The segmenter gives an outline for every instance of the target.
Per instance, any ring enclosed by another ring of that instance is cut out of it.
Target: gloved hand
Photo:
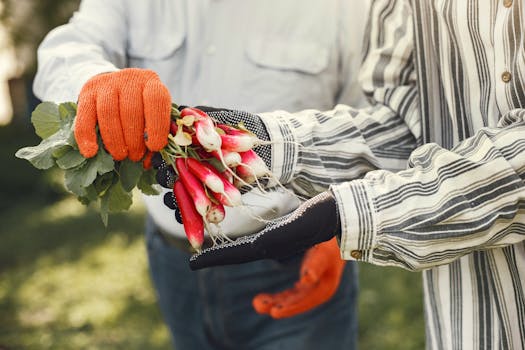
[[[270,140],[267,130],[261,119],[256,115],[245,112],[232,110],[221,108],[215,108],[204,106],[199,106],[195,107],[208,114],[211,118],[217,122],[235,126],[242,122],[245,127],[256,135],[261,140],[266,141]],[[166,193],[164,197],[164,204],[175,211],[175,216],[178,222],[181,223],[181,218],[173,192],[173,186],[176,175],[174,169],[163,160],[159,153],[155,153],[152,157],[151,163],[153,168],[157,170],[156,177],[158,184],[172,191]],[[270,145],[259,145],[254,150],[263,160],[269,169],[271,165],[271,150]],[[181,111],[188,106],[181,105],[177,108]],[[240,188],[241,193],[245,193],[249,188]],[[261,179],[260,183],[266,182]]]
[[[100,74],[88,80],[81,90],[78,101],[78,108],[74,133],[81,154],[87,158],[95,156],[98,150],[96,127],[98,125],[104,146],[115,160],[122,160],[127,157],[135,162],[141,160],[147,149],[151,151],[157,151],[163,148],[167,143],[170,124],[171,99],[169,91],[163,84],[156,73],[150,70],[130,68],[115,72]]]
[[[176,201],[173,191],[174,184],[177,176],[173,167],[167,164],[159,153],[155,152],[152,156],[151,161],[151,165],[156,171],[156,179],[158,184],[165,188],[169,189],[171,191],[166,192],[163,199],[164,203],[169,209],[173,210],[176,220],[180,224],[182,224],[182,219],[181,214]]]
[[[262,231],[253,234],[241,237],[232,242],[222,243],[205,249],[200,253],[193,255],[190,260],[190,268],[194,270],[212,266],[243,263],[261,259],[282,259],[298,253],[316,244],[332,239],[336,234],[340,234],[339,216],[336,202],[331,192],[326,191],[306,201],[293,212],[280,218],[270,221]]]
[[[316,245],[309,249],[306,253],[303,259],[301,268],[299,281],[295,283],[294,287],[275,294],[261,293],[254,297],[252,303],[255,310],[261,314],[267,314],[276,319],[291,317],[310,310],[330,300],[337,290],[339,286],[344,268],[346,262],[340,258],[339,248],[335,237],[330,240]]]

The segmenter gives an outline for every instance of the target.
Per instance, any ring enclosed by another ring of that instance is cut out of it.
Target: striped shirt
[[[261,114],[275,144],[272,148],[272,170],[299,193],[312,196],[330,186],[337,200],[342,225],[341,250],[344,259],[355,259],[379,265],[397,266],[414,271],[423,271],[428,349],[525,349],[525,63],[524,0],[376,0],[372,6],[365,55],[361,71],[360,81],[372,104],[364,110],[341,105],[328,112],[308,110],[293,114],[282,111]]]

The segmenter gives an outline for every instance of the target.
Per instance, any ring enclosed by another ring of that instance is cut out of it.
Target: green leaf
[[[66,103],[62,103],[58,106],[58,110],[60,118],[63,122],[69,122],[73,121],[76,115],[77,111],[77,107],[76,103],[70,102],[64,102]]]
[[[92,201],[93,201],[97,200],[99,196],[98,197],[98,193],[94,185],[92,185],[85,188],[86,192],[86,197]]]
[[[109,213],[112,213],[127,210],[129,209],[132,203],[132,193],[124,190],[120,181],[119,181],[112,184],[106,192],[100,198],[100,212],[101,218],[105,226],[107,227],[109,217]]]
[[[110,187],[118,178],[116,172],[112,171],[104,174],[96,178],[93,184],[95,190],[98,196],[102,197],[105,193]]]
[[[120,181],[111,186],[108,190],[103,197],[107,197],[108,203],[107,203],[109,211],[112,213],[121,211],[128,210],[132,204],[132,193],[124,190]]]
[[[92,202],[91,201],[87,196],[80,196],[82,197],[77,197],[78,201],[82,204],[84,205],[88,205]]]
[[[78,181],[79,179],[79,186],[86,187],[92,184],[96,180],[97,175],[101,175],[111,171],[114,169],[114,162],[112,158],[103,149],[99,149],[99,151],[95,157],[87,159],[83,166],[76,168],[79,172]]]
[[[157,195],[161,192],[155,187],[158,187],[155,175],[156,171],[152,169],[151,170],[145,171],[142,174],[138,182],[137,186],[141,191],[143,194],[148,195]]]
[[[104,225],[106,227],[108,226],[109,212],[109,198],[108,196],[104,196],[100,198],[100,215]]]
[[[88,187],[83,185],[85,174],[85,169],[84,171],[85,166],[80,167],[66,170],[64,173],[64,184],[67,190],[71,192],[79,197],[83,197],[87,195],[85,187]]]
[[[61,129],[64,130],[65,137],[67,137],[68,143],[68,144],[72,146],[73,148],[78,149],[78,147],[74,134],[74,122],[71,120],[64,124]]]
[[[66,153],[62,155],[56,160],[56,164],[62,169],[69,169],[74,168],[80,166],[85,162],[87,161],[79,152],[78,150],[71,148],[69,148],[69,149]]]
[[[137,184],[143,172],[143,167],[141,162],[134,162],[128,159],[121,162],[118,171],[120,176],[120,180],[124,189],[128,192],[132,191]]]
[[[85,205],[89,205],[91,202],[96,201],[99,197],[94,185],[92,185],[85,188],[84,187],[85,193],[85,195],[78,198],[81,203]]]
[[[53,157],[53,153],[60,148],[68,145],[68,141],[65,135],[65,130],[60,130],[51,136],[41,141],[39,145],[30,147],[25,147],[19,150],[14,155],[19,158],[28,160],[33,166],[39,169],[48,169],[55,165],[55,161]]]
[[[95,180],[98,174],[97,167],[96,156],[95,158],[91,158],[87,160],[86,164],[78,169],[79,171],[79,185],[83,187],[86,187],[92,184]]]
[[[32,113],[31,121],[35,129],[36,134],[43,139],[45,139],[57,132],[60,128],[62,124],[59,112],[59,108],[57,104],[50,102],[43,102],[38,105]]]
[[[95,158],[97,167],[97,171],[99,175],[100,175],[104,174],[113,170],[115,166],[113,158],[104,150],[104,148],[99,146],[99,150]]]
[[[73,168],[69,168],[65,170],[65,185],[68,190],[78,196],[86,196],[86,188],[94,183],[98,176],[110,172],[114,170],[114,162],[110,155],[100,147],[99,151],[95,157],[87,159],[78,166]]]
[[[69,145],[67,145],[55,149],[52,154],[52,156],[56,159],[60,158],[70,151],[73,148]]]
[[[52,156],[52,152],[49,148],[43,147],[41,143],[39,146],[30,147],[26,147],[18,150],[14,155],[19,158],[28,160],[32,165],[38,169],[48,169],[55,165],[54,159]]]

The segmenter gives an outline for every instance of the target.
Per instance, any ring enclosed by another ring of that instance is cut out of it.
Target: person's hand
[[[270,141],[270,137],[265,125],[259,116],[254,114],[243,111],[233,110],[222,108],[217,108],[206,106],[198,106],[194,108],[199,109],[209,115],[214,120],[219,123],[235,126],[241,124],[248,130],[257,136],[258,139],[262,141]],[[268,168],[271,169],[271,144],[265,144],[263,145],[259,145],[253,149],[263,160]]]
[[[151,160],[151,164],[152,168],[156,170],[156,180],[158,184],[167,189],[170,189],[164,195],[163,201],[165,206],[174,211],[174,213],[176,220],[179,224],[182,224],[182,219],[180,211],[177,204],[176,199],[173,192],[174,184],[177,176],[172,166],[168,165],[159,153],[156,152],[152,154]]]
[[[331,192],[326,191],[306,201],[294,211],[287,215],[269,222],[264,229],[256,233],[238,238],[232,242],[221,243],[205,249],[200,253],[193,255],[190,259],[190,268],[194,270],[212,266],[243,263],[263,259],[283,259],[307,249],[316,244],[332,239],[336,234],[340,234],[339,216],[336,202]]]
[[[306,253],[302,262],[299,281],[295,283],[294,287],[275,294],[261,293],[254,297],[252,303],[255,310],[260,314],[267,314],[276,319],[291,317],[309,311],[318,306],[330,300],[337,290],[339,286],[344,269],[345,261],[340,258],[340,253],[335,237],[330,240],[316,245],[309,249]]]
[[[105,148],[115,160],[122,160],[128,158],[134,161],[138,161],[142,159],[147,149],[151,151],[157,151],[161,149],[167,144],[170,125],[171,97],[169,92],[156,73],[150,70],[130,68],[114,72],[97,75],[86,82],[79,95],[74,134],[81,154],[87,158],[95,156],[98,150],[98,144],[96,130],[97,124]]]
[[[235,126],[242,123],[244,127],[256,135],[259,140],[264,141],[269,141],[269,135],[264,124],[260,118],[256,115],[241,111],[230,110],[223,108],[216,108],[205,106],[193,107],[205,113],[212,118],[215,122]],[[181,216],[177,206],[176,200],[173,193],[173,187],[174,181],[177,176],[174,169],[164,161],[159,153],[155,152],[152,157],[151,165],[156,171],[156,178],[158,183],[162,186],[170,190],[164,196],[164,204],[169,208],[175,211],[175,215],[178,222],[181,223]],[[268,168],[271,166],[271,149],[269,145],[258,145],[254,150],[263,160]],[[239,189],[243,194],[250,189],[246,186]],[[178,107],[179,111],[183,111],[188,106],[182,105]],[[265,180],[260,180],[260,183],[265,183]]]

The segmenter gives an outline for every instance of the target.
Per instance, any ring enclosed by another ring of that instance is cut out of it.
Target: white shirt
[[[358,105],[363,104],[363,96],[357,82],[356,72],[361,59],[361,44],[367,15],[368,1],[334,0],[301,1],[297,0],[266,0],[262,1],[232,0],[157,0],[153,1],[119,0],[84,0],[69,23],[50,32],[38,50],[38,71],[34,85],[35,94],[41,99],[58,102],[75,101],[83,84],[94,75],[127,67],[140,67],[155,70],[170,90],[174,102],[181,104],[232,108],[257,112],[281,108],[292,111],[314,108],[328,109],[339,103]],[[295,208],[299,202],[296,198],[280,191],[265,197],[249,193],[242,198],[254,215],[266,218],[282,215]],[[183,236],[183,228],[175,221],[173,212],[163,205],[161,196],[144,196],[149,214],[164,231]],[[224,232],[232,236],[240,235],[257,230],[262,224],[244,211],[227,207],[226,219],[221,225]]]

